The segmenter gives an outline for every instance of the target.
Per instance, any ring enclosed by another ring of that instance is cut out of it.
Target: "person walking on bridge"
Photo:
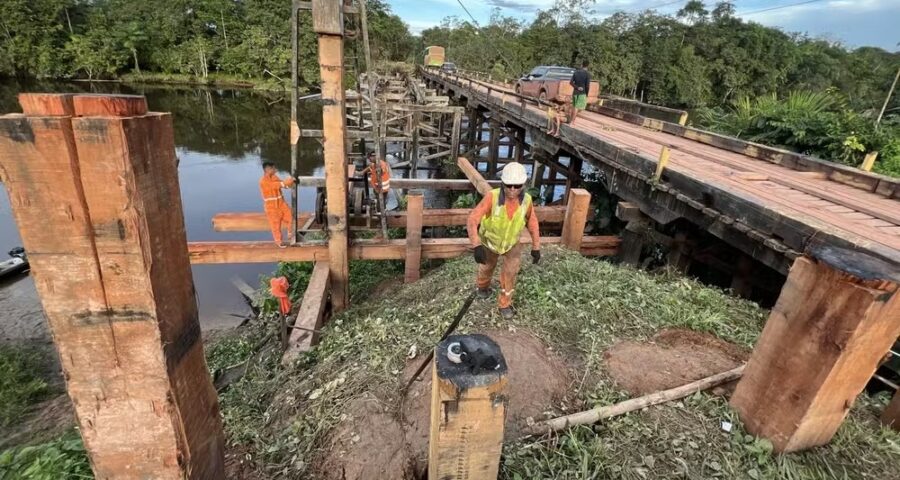
[[[521,256],[523,245],[518,239],[526,225],[532,240],[531,256],[534,264],[541,259],[539,224],[534,210],[531,196],[524,191],[527,176],[524,166],[516,162],[511,162],[504,167],[501,176],[502,187],[491,191],[472,211],[468,217],[467,229],[475,260],[479,264],[476,280],[479,298],[488,298],[491,294],[491,280],[499,259],[504,257],[500,275],[499,311],[505,319],[513,318],[512,300],[516,279],[521,263]]]
[[[591,81],[591,77],[587,69],[589,62],[584,60],[580,69],[575,71],[570,82],[573,87],[573,91],[571,113],[569,116],[569,124],[574,125],[577,117],[578,111],[587,109],[587,99]]]
[[[289,188],[294,185],[294,180],[291,176],[283,180],[277,175],[277,170],[273,162],[263,162],[264,174],[260,180],[259,185],[264,204],[264,211],[269,221],[274,241],[279,247],[283,248],[287,246],[282,239],[282,229],[289,229],[292,222],[292,209],[286,204],[281,189]]]

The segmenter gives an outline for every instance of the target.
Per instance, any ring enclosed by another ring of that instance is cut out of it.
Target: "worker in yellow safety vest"
[[[501,176],[502,187],[491,191],[470,213],[467,223],[468,236],[474,251],[475,261],[479,264],[476,282],[479,298],[488,298],[492,292],[490,286],[493,273],[500,257],[504,257],[500,275],[500,293],[498,301],[500,313],[506,319],[513,318],[512,300],[516,279],[521,263],[522,244],[518,241],[520,234],[526,225],[532,240],[531,256],[534,264],[541,259],[539,225],[533,206],[532,198],[525,190],[527,175],[524,166],[516,162],[511,162],[504,167]]]

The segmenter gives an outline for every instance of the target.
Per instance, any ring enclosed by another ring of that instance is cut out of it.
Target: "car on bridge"
[[[457,73],[457,68],[455,64],[456,63],[449,62],[445,62],[441,65],[440,69],[442,73],[455,74]]]
[[[543,101],[562,103],[567,103],[572,101],[573,88],[570,82],[575,71],[574,68],[558,66],[537,66],[530,73],[517,80],[515,87],[516,93],[527,96],[536,97]],[[600,89],[599,82],[591,81],[588,96],[588,104],[594,103],[598,101]]]

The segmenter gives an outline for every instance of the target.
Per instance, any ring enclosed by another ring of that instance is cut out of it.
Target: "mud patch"
[[[618,386],[635,396],[643,395],[678,386],[738,367],[749,359],[750,351],[720,339],[712,335],[683,329],[664,329],[655,335],[650,342],[627,341],[616,344],[604,353],[605,368]]]
[[[544,413],[564,401],[569,384],[569,373],[565,364],[557,354],[548,350],[542,341],[531,334],[520,331],[516,333],[496,330],[481,331],[497,342],[503,353],[509,368],[507,392],[509,399],[505,429],[506,440],[517,439],[519,430],[526,426],[529,417],[538,420],[545,418]],[[404,427],[410,454],[415,462],[416,475],[420,477],[424,474],[427,463],[430,421],[431,381],[431,368],[427,367],[419,380],[412,385],[403,408]],[[424,359],[420,356],[409,362],[402,375],[405,383]]]
[[[412,459],[409,454],[400,422],[389,413],[386,407],[373,397],[366,397],[354,401],[347,409],[345,419],[332,431],[325,456],[317,467],[319,478],[330,480],[357,480],[380,479],[410,480],[414,478]]]

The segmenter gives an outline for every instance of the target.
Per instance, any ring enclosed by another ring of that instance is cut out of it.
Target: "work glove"
[[[475,261],[479,264],[486,264],[486,253],[485,249],[483,245],[479,245],[474,248],[474,255]]]
[[[533,250],[532,249],[531,254],[533,260],[533,264],[538,264],[540,260],[541,256],[541,251],[539,250]]]

